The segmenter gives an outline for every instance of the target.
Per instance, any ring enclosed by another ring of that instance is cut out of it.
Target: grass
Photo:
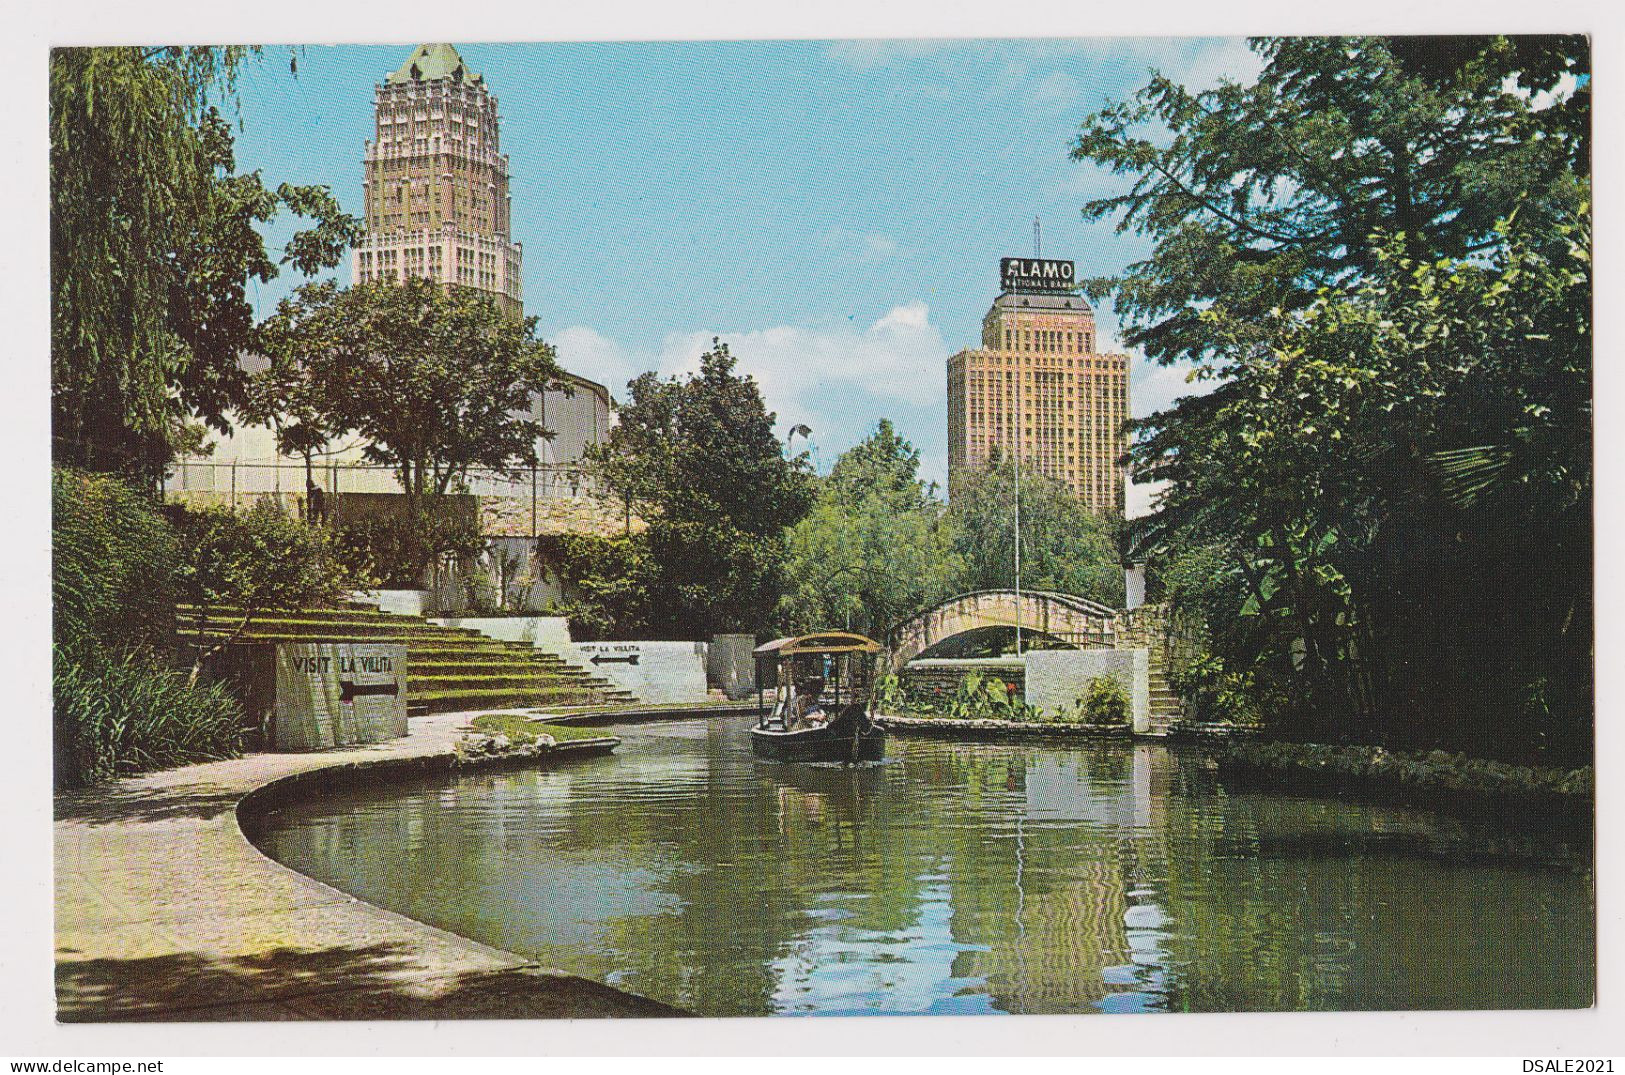
[[[684,712],[711,709],[730,709],[744,705],[755,706],[754,694],[750,699],[735,701],[723,701],[709,700],[702,702],[670,703],[618,702],[603,704],[584,704],[549,707],[561,711],[554,715],[562,716],[582,714],[596,717],[626,713]]]
[[[471,724],[474,729],[487,734],[505,736],[514,743],[534,741],[540,733],[550,735],[558,742],[606,738],[600,731],[537,722],[521,714],[509,713],[487,713],[474,718]]]
[[[244,714],[236,698],[221,684],[188,685],[185,673],[152,665],[137,656],[82,659],[57,652],[53,688],[57,780],[63,787],[84,786],[124,775],[238,756],[243,746]]]

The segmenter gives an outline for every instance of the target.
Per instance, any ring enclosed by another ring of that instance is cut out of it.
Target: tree
[[[1576,747],[1576,727],[1590,719],[1590,239],[1583,219],[1533,237],[1509,229],[1505,251],[1493,261],[1414,261],[1397,241],[1378,246],[1372,276],[1353,294],[1325,291],[1304,310],[1233,330],[1226,309],[1207,312],[1217,349],[1229,355],[1221,391],[1154,419],[1134,452],[1143,475],[1172,482],[1151,532],[1155,543],[1220,549],[1227,563],[1203,598],[1215,644],[1236,672],[1257,672],[1300,705],[1275,716],[1300,730],[1494,743],[1501,749]],[[1486,712],[1517,713],[1514,729],[1483,719]]]
[[[705,636],[720,631],[755,631],[768,622],[783,587],[784,533],[808,512],[813,498],[812,482],[802,460],[787,460],[773,431],[774,415],[768,411],[753,378],[735,373],[736,361],[725,344],[715,340],[693,375],[663,379],[649,372],[629,383],[630,401],[623,407],[607,442],[590,457],[611,492],[647,523],[647,530],[620,538],[624,547],[612,562],[641,564],[638,584],[628,590],[591,565],[598,557],[578,555],[567,577],[588,594],[608,592],[637,597],[595,614],[619,631],[671,637]]]
[[[918,477],[919,451],[897,434],[890,420],[881,419],[875,432],[841,455],[820,487],[814,508],[788,533],[787,588],[778,614],[789,630],[807,631],[840,626],[881,638],[905,616],[949,595],[960,566],[951,551],[940,504],[930,498]]]
[[[898,510],[920,510],[928,504],[931,495],[918,476],[920,453],[909,441],[897,434],[890,419],[881,418],[875,432],[841,455],[834,465],[825,485],[836,501],[853,505],[869,495],[879,494]]]
[[[273,431],[277,452],[281,455],[299,455],[305,462],[307,496],[315,499],[314,457],[343,432],[333,424],[337,418],[321,397],[321,385],[310,376],[297,359],[283,355],[249,378],[240,416],[247,422],[270,427]],[[313,504],[307,504],[307,518],[313,522],[319,521],[320,514]]]
[[[478,290],[413,277],[404,283],[378,282],[342,289],[329,282],[306,285],[280,304],[261,332],[275,383],[287,385],[292,399],[311,414],[322,433],[359,433],[366,460],[393,468],[412,508],[425,497],[446,494],[476,466],[506,473],[537,464],[537,440],[551,436],[531,415],[533,396],[557,385],[560,374],[552,347],[534,337],[536,318],[511,318]]]
[[[195,653],[190,682],[194,684],[209,659],[241,636],[257,615],[268,609],[320,606],[338,600],[351,580],[338,563],[327,533],[286,516],[270,501],[261,501],[244,514],[225,506],[181,514],[178,584],[181,597],[195,607]],[[211,641],[209,629],[211,612],[230,608],[237,625],[229,632]]]
[[[214,99],[231,96],[234,77],[256,49],[98,47],[54,50],[51,57],[50,102],[53,452],[58,460],[101,471],[121,471],[154,483],[195,421],[227,432],[229,411],[243,402],[244,378],[238,355],[254,345],[253,312],[245,292],[251,281],[269,280],[279,272],[257,228],[285,209],[314,222],[292,238],[279,262],[306,274],[334,265],[359,234],[361,222],[343,213],[325,186],[267,186],[258,173],[236,173],[230,130]]]
[[[173,648],[175,632],[175,573],[178,553],[176,535],[150,498],[117,477],[52,467],[52,637],[58,653],[76,661],[107,652],[168,656]]]
[[[1151,256],[1118,278],[1090,280],[1088,290],[1097,297],[1110,293],[1126,323],[1123,341],[1157,361],[1200,360],[1210,352],[1210,332],[1200,313],[1209,302],[1222,300],[1239,321],[1306,305],[1321,286],[1349,286],[1376,265],[1370,237],[1379,227],[1398,237],[1411,257],[1462,257],[1491,250],[1500,242],[1495,225],[1518,207],[1556,221],[1568,216],[1584,197],[1575,177],[1588,169],[1589,47],[1583,38],[1316,38],[1258,38],[1251,44],[1266,62],[1257,82],[1194,93],[1158,74],[1129,101],[1114,103],[1085,119],[1071,155],[1135,178],[1129,191],[1086,203],[1085,219],[1117,218],[1117,228],[1147,234],[1156,241]],[[1547,104],[1563,76],[1578,80],[1580,91]]]
[[[1086,120],[1074,154],[1137,178],[1127,193],[1087,204],[1085,213],[1153,236],[1153,254],[1115,283],[1129,341],[1161,361],[1188,359],[1219,388],[1135,423],[1137,476],[1170,483],[1155,515],[1135,528],[1174,601],[1203,619],[1225,681],[1254,683],[1278,732],[1523,751],[1581,746],[1589,717],[1590,468],[1589,51],[1582,38],[1257,40],[1266,65],[1256,84],[1193,94],[1158,76],[1130,103],[1115,104]]]
[[[1117,607],[1123,600],[1123,581],[1113,524],[1088,509],[1066,485],[1024,466],[1020,469],[1022,589],[1064,592]],[[951,500],[946,517],[952,550],[961,565],[954,592],[1013,588],[1016,582],[1015,569],[1016,468],[1013,461],[995,458],[989,466],[970,475]]]

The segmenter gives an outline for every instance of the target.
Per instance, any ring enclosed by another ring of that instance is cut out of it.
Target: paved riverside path
[[[518,1018],[683,1015],[676,1009],[568,975],[366,903],[269,860],[248,842],[238,825],[237,806],[248,794],[289,777],[310,780],[394,779],[390,771],[445,769],[470,713],[413,718],[409,737],[389,742],[306,754],[258,754],[134,777],[56,797],[54,822],[57,1002],[61,1021]],[[538,764],[567,763],[568,749]]]

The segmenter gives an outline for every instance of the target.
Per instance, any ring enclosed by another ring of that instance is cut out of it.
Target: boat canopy
[[[844,632],[824,632],[801,636],[780,638],[757,647],[753,652],[758,657],[837,653],[879,653],[885,648],[879,643],[862,635]]]

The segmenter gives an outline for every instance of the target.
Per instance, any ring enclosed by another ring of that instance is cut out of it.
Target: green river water
[[[1220,783],[1198,753],[1152,745],[989,744],[891,738],[885,764],[856,769],[762,762],[751,755],[745,717],[620,726],[617,753],[542,770],[469,775],[346,793],[281,808],[258,824],[257,842],[275,859],[376,904],[538,961],[707,1015],[930,1014],[1560,1007],[1589,1005],[1595,976],[1591,852],[1583,833],[1456,812],[1252,791]]]

